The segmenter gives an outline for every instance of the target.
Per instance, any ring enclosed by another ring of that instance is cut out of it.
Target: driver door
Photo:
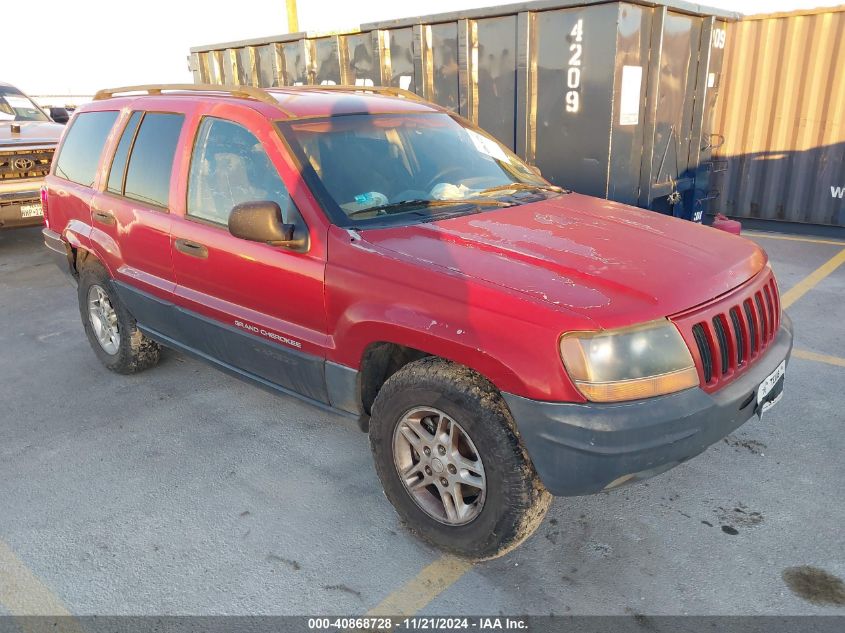
[[[233,206],[244,202],[270,200],[279,204],[286,222],[303,222],[299,207],[310,202],[291,195],[300,182],[289,161],[280,160],[286,148],[268,121],[247,108],[218,103],[197,115],[191,153],[183,157],[184,208],[173,219],[171,241],[180,346],[213,361],[227,369],[324,403],[328,402],[324,377],[324,357],[328,342],[323,294],[325,261],[321,240],[314,239],[312,226],[311,246],[305,253],[236,238],[229,233],[226,222]]]

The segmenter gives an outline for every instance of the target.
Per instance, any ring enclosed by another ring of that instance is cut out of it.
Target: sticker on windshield
[[[470,129],[466,129],[466,132],[469,136],[478,151],[493,158],[507,163],[509,160],[502,148],[496,143],[483,135]]]

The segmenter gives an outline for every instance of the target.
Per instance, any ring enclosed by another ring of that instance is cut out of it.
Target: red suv
[[[369,435],[377,472],[390,501],[410,528],[445,550],[478,559],[497,556],[520,544],[538,526],[553,496],[597,493],[653,476],[692,457],[780,399],[793,334],[765,253],[752,242],[717,230],[556,188],[488,134],[452,113],[396,89],[316,86],[272,89],[181,86],[147,86],[102,92],[73,116],[46,182],[46,244],[77,283],[82,323],[96,355],[112,371],[129,374],[157,364],[161,344],[191,354],[243,378],[359,421]]]

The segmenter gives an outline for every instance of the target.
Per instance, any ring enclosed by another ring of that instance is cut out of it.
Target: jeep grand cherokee
[[[307,87],[273,89],[152,86],[102,92],[74,117],[47,181],[45,241],[77,283],[81,321],[94,352],[110,370],[129,374],[157,364],[161,344],[194,355],[242,378],[357,420],[369,435],[377,472],[388,498],[409,528],[446,550],[477,559],[498,556],[519,544],[535,530],[554,496],[596,493],[650,477],[687,460],[778,401],[793,338],[765,252],[748,240],[702,226],[553,187],[503,145],[466,120],[396,89]]]

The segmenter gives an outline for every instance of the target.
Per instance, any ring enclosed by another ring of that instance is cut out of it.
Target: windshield
[[[50,120],[30,98],[11,87],[0,86],[0,121],[48,121]]]
[[[513,194],[517,192],[526,197],[526,190],[534,190],[541,195],[558,195],[559,189],[550,185],[510,151],[483,133],[467,127],[444,112],[420,114],[347,115],[280,124],[303,162],[313,170],[311,177],[316,177],[333,205],[342,212],[341,220],[353,219],[364,226],[368,220],[381,220],[387,215],[426,217],[465,213],[519,203]]]

